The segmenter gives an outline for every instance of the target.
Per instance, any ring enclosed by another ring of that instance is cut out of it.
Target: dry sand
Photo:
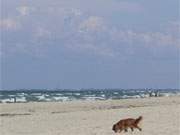
[[[116,100],[98,101],[75,101],[71,102],[41,103],[20,103],[4,104],[0,104],[0,134],[3,135],[116,135],[112,130],[112,125],[122,118],[133,117],[135,118],[142,115],[144,118],[141,124],[142,130],[141,132],[135,129],[135,131],[131,133],[130,129],[127,133],[120,133],[126,135],[180,135],[180,97],[164,97],[160,98],[133,99]]]

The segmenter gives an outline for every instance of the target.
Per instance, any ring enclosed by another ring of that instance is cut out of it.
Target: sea
[[[117,99],[115,100],[122,99],[142,98],[157,97],[163,97],[176,96],[180,96],[180,89],[50,89],[52,90],[44,89],[22,89],[20,90],[0,90],[0,103],[15,103],[38,102],[59,102],[74,101],[78,100],[83,101],[90,100],[88,101],[99,100],[112,100]]]

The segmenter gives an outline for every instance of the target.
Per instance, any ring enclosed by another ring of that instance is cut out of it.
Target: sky
[[[1,74],[0,89],[60,89],[101,88],[123,88],[127,89],[132,88],[180,88],[180,73],[179,69],[180,63],[179,53],[180,47],[180,36],[179,32],[180,28],[179,10],[180,0],[153,0],[149,1],[145,0],[25,0],[0,0],[1,11],[0,26],[1,39],[0,46]]]

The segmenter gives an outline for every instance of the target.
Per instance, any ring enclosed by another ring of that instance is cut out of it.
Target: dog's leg
[[[135,128],[139,129],[139,131],[143,131],[142,130],[138,125],[134,125]]]
[[[138,131],[142,131],[142,130],[138,125],[137,128],[140,130]]]
[[[119,133],[121,133],[123,129],[121,129],[120,128]]]
[[[128,132],[128,129],[126,128],[123,130],[126,132]]]
[[[132,126],[131,129],[132,133],[134,130]]]
[[[138,127],[139,130],[142,131],[142,129]]]

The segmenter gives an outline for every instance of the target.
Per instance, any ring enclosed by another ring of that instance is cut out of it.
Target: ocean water
[[[88,100],[99,100],[118,99],[137,98],[159,97],[166,96],[171,96],[180,95],[180,90],[178,89],[91,89],[71,90],[67,89],[63,90],[60,89],[56,90],[48,90],[42,89],[44,90],[39,90],[35,89],[37,90],[1,90],[0,93],[0,103],[11,103],[18,102],[16,103],[27,102],[62,102],[66,101],[83,100],[81,101]]]

